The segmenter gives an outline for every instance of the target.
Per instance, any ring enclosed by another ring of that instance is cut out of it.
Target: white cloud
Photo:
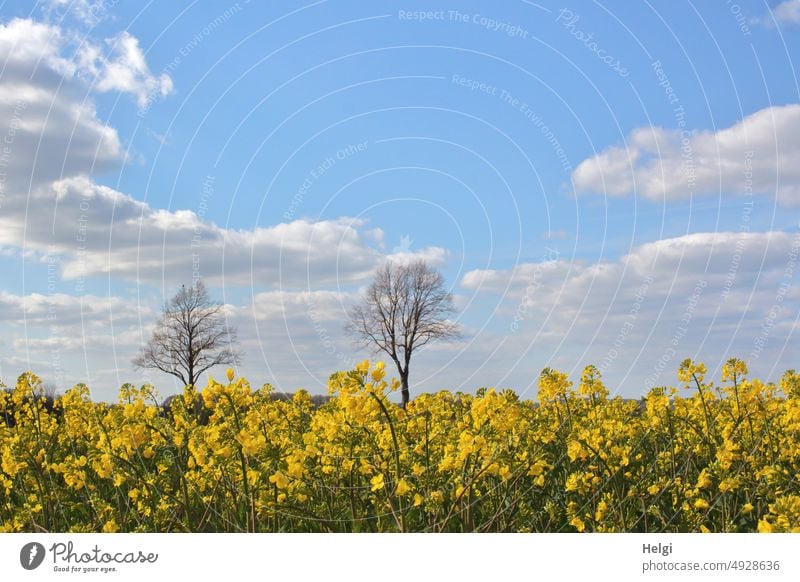
[[[166,95],[172,90],[171,80],[165,75],[156,77],[151,74],[136,39],[125,32],[110,40],[107,55],[98,47],[56,26],[25,19],[15,19],[0,25],[0,61],[4,62],[0,88],[0,137],[4,146],[0,162],[0,193],[4,196],[27,196],[29,192],[55,180],[108,172],[126,161],[124,149],[116,130],[99,120],[92,98],[93,91],[119,91],[132,93],[141,107],[150,99]]]
[[[51,354],[55,351],[65,354],[70,353],[81,354],[92,351],[97,352],[107,352],[112,345],[118,350],[123,346],[131,347],[129,334],[126,342],[125,335],[120,333],[115,333],[114,335],[104,334],[98,334],[78,336],[72,335],[55,335],[43,338],[18,338],[13,341],[13,348],[20,352],[30,351],[44,354]]]
[[[85,87],[74,79],[76,64],[61,55],[64,40],[59,28],[26,20],[16,19],[0,26],[0,59],[4,62],[3,81],[0,85],[0,132],[5,147],[2,158],[3,174],[3,194],[26,195],[29,189],[58,178],[94,171],[105,172],[123,162],[123,151],[117,132],[99,120]]]
[[[9,73],[15,78],[19,78],[21,73],[35,74],[42,72],[37,70],[40,66],[44,71],[51,69],[60,75],[69,76],[75,72],[76,66],[66,57],[61,55],[65,40],[60,28],[26,19],[16,18],[7,23],[0,25],[0,54],[6,64],[3,72],[4,80]]]
[[[574,315],[587,310],[605,313],[620,301],[624,303],[634,296],[639,282],[650,276],[654,281],[648,285],[648,298],[669,301],[685,296],[700,279],[706,281],[708,290],[714,290],[719,300],[735,291],[745,293],[774,285],[782,276],[785,268],[800,245],[800,235],[779,231],[769,232],[742,232],[698,233],[647,243],[634,248],[619,260],[589,263],[563,258],[534,263],[524,263],[510,269],[496,270],[473,270],[464,275],[460,286],[471,291],[500,294],[514,306],[514,302],[525,301],[536,311],[553,311],[553,316],[562,318],[565,314]],[[753,313],[762,311],[768,307],[763,302],[748,307]],[[732,309],[745,309],[743,304]]]
[[[780,22],[796,24],[800,24],[800,0],[785,0],[773,8],[773,12],[776,19]]]
[[[632,131],[625,146],[612,146],[581,162],[571,175],[577,192],[593,192],[617,197],[634,193],[652,200],[686,198],[694,194],[773,195],[782,205],[800,206],[800,166],[796,162],[800,153],[800,104],[766,108],[746,117],[732,126],[718,131],[697,131],[684,134],[678,130],[670,130],[657,127],[639,128]]]
[[[439,266],[447,255],[443,248],[433,247],[402,255],[385,255],[371,246],[362,232],[363,221],[345,217],[315,222],[300,220],[247,230],[224,229],[187,210],[170,211],[157,209],[113,189],[96,184],[86,177],[76,177],[58,181],[39,188],[27,197],[10,197],[5,201],[0,219],[0,245],[9,245],[44,255],[58,257],[62,276],[67,279],[107,276],[154,284],[178,284],[199,276],[214,284],[224,281],[229,285],[304,288],[353,283],[366,280],[383,260],[422,257]],[[36,208],[35,216],[29,213],[29,208]]]
[[[125,298],[110,296],[96,296],[92,295],[78,296],[56,293],[48,295],[37,293],[22,296],[0,290],[0,322],[19,325],[73,327],[82,323],[88,326],[95,326],[107,329],[112,321],[121,324],[129,324],[138,322],[140,317],[149,317],[153,314],[149,308],[139,306]]]
[[[237,307],[232,311],[229,321],[237,327],[246,354],[245,371],[261,381],[271,381],[279,390],[292,391],[301,386],[320,391],[333,371],[352,368],[359,356],[364,357],[344,330],[348,309],[356,299],[356,293],[319,290],[294,292],[276,291],[257,293],[247,307]]]
[[[106,39],[108,50],[106,55],[98,47],[90,45],[81,47],[78,54],[79,62],[84,72],[93,82],[93,89],[101,92],[116,91],[132,94],[140,108],[146,107],[150,101],[170,94],[173,90],[173,84],[170,76],[165,73],[156,76],[151,73],[137,39],[124,30],[114,37]]]
[[[167,74],[154,75],[150,70],[138,40],[126,31],[105,40],[105,46],[96,44],[87,37],[64,29],[58,25],[42,23],[27,19],[16,18],[0,26],[0,59],[4,62],[3,81],[4,88],[36,95],[37,100],[46,100],[51,103],[63,102],[60,107],[84,108],[94,116],[90,93],[116,91],[131,94],[141,109],[151,101],[169,95],[173,90],[172,78]],[[59,124],[44,117],[45,122],[68,130],[69,125]],[[25,97],[14,97],[14,102]]]
[[[548,291],[561,289],[576,298],[585,296],[588,286],[601,282],[605,285],[617,285],[623,276],[632,277],[658,276],[664,294],[678,286],[677,292],[693,281],[695,275],[703,274],[705,278],[720,283],[727,279],[730,273],[730,261],[737,256],[735,273],[739,283],[746,279],[748,285],[769,271],[787,260],[796,236],[786,232],[743,232],[698,233],[647,243],[633,248],[631,252],[617,260],[589,264],[563,258],[535,263],[525,263],[507,270],[473,270],[464,275],[461,285],[467,289],[494,292],[506,292],[512,296],[521,296],[531,284],[539,283],[553,302],[558,298]],[[605,301],[612,298],[607,294],[599,294]],[[681,279],[685,273],[692,276],[688,279]]]
[[[347,309],[355,297],[352,293],[337,291],[318,290],[297,292],[277,291],[262,292],[255,295],[251,306],[237,310],[237,314],[244,317],[251,317],[258,321],[269,321],[275,323],[292,319],[302,314],[302,319],[308,318],[319,321],[344,321]]]
[[[403,249],[399,247],[395,247],[390,254],[386,256],[387,260],[399,263],[405,263],[421,259],[428,263],[430,266],[438,268],[445,265],[449,256],[449,252],[445,249],[440,247],[428,247],[413,251],[409,249]]]

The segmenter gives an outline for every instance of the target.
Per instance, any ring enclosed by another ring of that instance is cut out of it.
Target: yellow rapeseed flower
[[[383,489],[385,484],[384,481],[384,474],[380,473],[372,477],[370,481],[371,485],[371,491],[374,492]]]
[[[578,532],[584,532],[585,530],[585,524],[583,520],[581,518],[576,516],[577,517],[572,518],[569,524],[576,528]]]
[[[397,484],[395,492],[396,496],[403,496],[407,494],[411,490],[411,486],[410,486],[405,479],[401,479]]]
[[[274,484],[279,489],[285,489],[288,485],[289,481],[286,475],[283,472],[279,471],[269,476],[269,482]]]

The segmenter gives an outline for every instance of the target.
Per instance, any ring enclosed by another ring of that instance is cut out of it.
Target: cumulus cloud
[[[0,244],[58,257],[62,276],[71,279],[105,276],[156,284],[185,282],[199,276],[214,284],[224,280],[228,284],[290,288],[354,283],[369,277],[386,256],[373,247],[362,233],[363,221],[345,217],[316,221],[300,220],[247,230],[225,229],[202,219],[194,211],[156,209],[114,189],[96,184],[86,177],[74,177],[38,188],[29,197],[9,197],[0,216]],[[414,255],[439,264],[447,254],[442,248],[422,248]],[[28,208],[36,208],[35,217],[29,213]]]
[[[3,194],[26,195],[29,189],[61,177],[91,172],[103,172],[111,169],[123,161],[123,149],[116,131],[99,120],[91,100],[87,98],[86,88],[75,80],[76,64],[60,55],[64,37],[58,28],[26,20],[17,19],[0,26],[0,58],[4,63],[3,82],[0,86],[0,131],[4,145],[1,157]]]
[[[800,152],[800,104],[791,104],[766,108],[750,115],[732,126],[718,131],[701,130],[686,132],[655,127],[633,129],[625,146],[612,146],[581,162],[573,172],[572,179],[577,192],[591,192],[614,196],[634,194],[653,200],[687,198],[695,194],[772,195],[783,205],[800,206],[800,166],[796,162]]]
[[[99,47],[92,45],[82,46],[78,53],[78,60],[81,67],[81,73],[93,81],[93,89],[102,92],[117,91],[133,95],[139,107],[143,108],[152,100],[169,95],[173,90],[173,84],[170,76],[165,73],[156,76],[151,73],[137,39],[124,30],[114,37],[106,39],[107,51],[102,51]]]
[[[465,274],[460,284],[463,288],[473,291],[501,294],[513,301],[524,301],[539,311],[557,310],[560,317],[587,309],[605,313],[620,300],[625,301],[635,295],[637,281],[653,278],[648,287],[648,298],[665,301],[674,296],[685,296],[700,278],[723,299],[733,291],[744,292],[778,284],[793,256],[795,261],[800,241],[800,234],[779,231],[766,232],[741,232],[696,233],[652,242],[635,247],[626,255],[615,261],[589,263],[560,257],[540,262],[520,264],[511,269],[493,270],[474,270]],[[755,311],[766,308],[762,305],[749,306]]]
[[[0,58],[4,64],[3,75],[3,94],[0,100],[5,105],[33,101],[26,117],[30,129],[50,130],[41,140],[44,145],[57,131],[70,137],[74,128],[80,129],[83,124],[102,127],[116,139],[116,133],[97,120],[91,97],[92,92],[120,92],[132,95],[140,107],[173,92],[173,80],[165,73],[156,76],[151,72],[138,40],[126,31],[105,40],[104,44],[97,44],[89,38],[67,30],[57,25],[17,18],[0,25]],[[94,151],[101,160],[108,155],[115,159],[119,156],[119,145],[113,141],[98,143]],[[35,106],[41,104],[56,108],[56,116],[41,115]],[[59,115],[66,111],[72,115]]]
[[[0,159],[0,196],[26,196],[31,191],[54,180],[109,172],[125,162],[125,153],[117,131],[98,118],[92,97],[93,92],[116,91],[131,93],[141,107],[150,100],[172,92],[172,82],[168,75],[152,76],[136,38],[125,32],[109,40],[105,50],[56,26],[27,19],[15,19],[0,25],[0,59],[3,63],[3,82],[0,86],[0,136],[3,144]]]

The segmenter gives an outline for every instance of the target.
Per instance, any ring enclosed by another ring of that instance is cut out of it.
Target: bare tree
[[[357,337],[361,343],[386,353],[396,365],[402,385],[402,401],[404,408],[409,400],[409,367],[412,355],[415,350],[434,340],[454,339],[460,335],[459,326],[446,318],[455,312],[452,295],[446,291],[442,274],[431,268],[422,259],[406,264],[388,262],[376,272],[374,280],[362,301],[353,307],[349,315],[347,330]]]
[[[225,325],[221,304],[212,300],[203,282],[199,280],[187,289],[184,285],[165,307],[150,341],[131,362],[135,369],[156,369],[179,378],[184,385],[195,385],[201,374],[214,366],[237,364],[240,359],[240,352],[234,347],[236,343],[236,330]]]

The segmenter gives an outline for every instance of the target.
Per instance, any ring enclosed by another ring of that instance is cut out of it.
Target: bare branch
[[[203,282],[198,281],[188,289],[184,286],[165,307],[150,341],[131,362],[135,369],[156,369],[174,376],[186,385],[195,385],[201,374],[214,366],[238,364],[242,355],[236,348],[236,331],[225,325],[221,304],[212,300]]]

